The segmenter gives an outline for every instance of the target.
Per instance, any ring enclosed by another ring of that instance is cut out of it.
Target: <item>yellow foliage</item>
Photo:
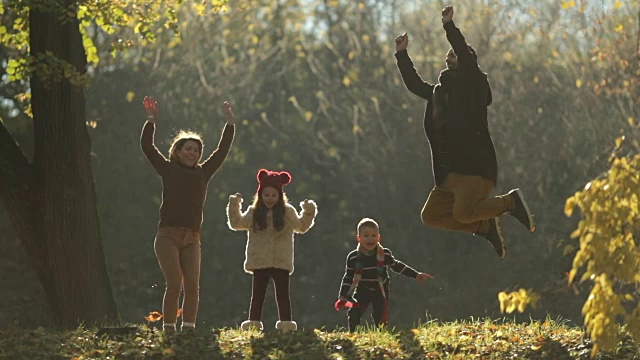
[[[339,153],[337,148],[335,147],[331,147],[328,149],[328,153],[329,157],[339,159]]]
[[[566,201],[565,205],[564,212],[567,217],[571,217],[573,213],[573,210],[575,206],[575,201],[574,197],[569,197]],[[573,238],[573,233],[572,236]]]
[[[584,271],[580,281],[593,281],[593,287],[582,309],[586,328],[594,344],[594,355],[601,350],[611,350],[617,342],[617,335],[621,325],[626,324],[636,340],[640,337],[640,322],[638,318],[639,300],[631,294],[621,292],[621,284],[637,282],[640,278],[640,252],[637,247],[634,235],[640,233],[640,213],[638,203],[640,183],[640,154],[633,157],[613,157],[610,164],[610,169],[602,176],[588,183],[583,189],[567,199],[565,206],[565,214],[570,217],[575,206],[580,210],[582,219],[571,236],[579,240],[579,248],[574,258],[568,281],[572,282],[578,271]],[[622,303],[635,303],[635,310],[629,311]],[[622,145],[624,136],[616,139],[616,149]],[[616,319],[623,319],[621,324]]]
[[[616,149],[620,148],[621,145],[624,139],[624,137],[619,137],[615,139]]]
[[[529,305],[535,309],[540,298],[538,294],[534,292],[530,289],[519,289],[518,291],[510,292],[512,293],[500,292],[498,295],[498,299],[500,303],[501,312],[513,313],[516,310],[521,313],[523,313]]]
[[[91,37],[87,35],[87,29],[93,29],[95,25],[108,34],[112,34],[118,29],[131,29],[142,38],[137,43],[142,44],[155,41],[156,34],[160,33],[166,28],[172,30],[175,35],[179,35],[178,26],[179,21],[178,16],[180,8],[188,6],[182,1],[148,0],[143,7],[138,1],[128,0],[112,0],[110,1],[92,1],[82,2],[76,8],[72,7],[58,14],[58,19],[62,24],[71,19],[77,20],[82,37],[82,42],[86,55],[87,62],[94,66],[98,65],[100,59],[97,48]],[[8,73],[7,80],[12,81],[20,80],[34,73],[46,82],[60,81],[60,76],[67,79],[76,86],[85,86],[87,81],[84,75],[75,70],[72,64],[52,59],[45,53],[43,57],[38,54],[30,59],[31,66],[12,68],[13,73]],[[21,62],[26,60],[29,52],[29,28],[27,18],[29,2],[16,2],[16,6],[10,8],[9,22],[0,26],[0,41],[8,48],[17,52],[16,59]],[[228,0],[213,0],[194,5],[199,14],[216,13],[227,9]],[[134,41],[120,39],[109,51],[112,57],[118,51],[134,45]],[[0,1],[0,15],[5,11],[4,3]],[[38,2],[44,4],[50,2]]]
[[[128,91],[126,95],[126,99],[129,103],[133,103],[132,102],[135,96],[135,93],[132,91]]]
[[[83,44],[87,57],[87,61],[92,64],[97,65],[99,61],[99,58],[97,54],[97,49],[93,42],[92,38],[88,36],[84,27],[80,27],[80,31],[82,35],[82,40]]]
[[[198,15],[202,15],[205,13],[206,9],[206,8],[205,4],[199,3],[195,3],[192,5],[194,9],[197,13]]]
[[[313,113],[309,111],[306,111],[304,115],[305,119],[307,122],[311,121],[311,120],[313,117]]]

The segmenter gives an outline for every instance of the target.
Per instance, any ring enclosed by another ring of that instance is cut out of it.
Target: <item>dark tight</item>
[[[375,323],[378,327],[382,325],[382,318],[384,307],[384,298],[380,290],[373,290],[365,288],[357,290],[353,298],[357,301],[357,306],[349,309],[348,312],[348,323],[350,332],[355,332],[357,326],[361,324],[361,318],[367,309],[370,303],[372,306],[372,316]],[[389,294],[386,290],[387,299]]]
[[[256,321],[261,321],[266,291],[269,279],[273,279],[275,291],[276,302],[280,321],[292,321],[292,315],[290,295],[289,270],[271,268],[254,270],[253,272],[252,295],[251,299],[249,320]]]

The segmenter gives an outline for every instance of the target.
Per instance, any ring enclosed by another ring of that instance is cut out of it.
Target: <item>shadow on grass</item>
[[[52,359],[56,360],[69,358],[60,354],[60,345],[64,338],[63,336],[47,336],[47,332],[43,327],[35,330],[25,331],[17,329],[3,329],[0,333],[0,358],[14,359]]]
[[[415,336],[414,332],[410,330],[404,330],[399,333],[398,338],[404,352],[409,355],[411,359],[415,359],[422,358],[425,351],[422,345]]]
[[[354,359],[358,358],[358,350],[355,344],[351,340],[347,339],[336,339],[326,344],[328,354],[340,355],[340,357],[348,359]]]
[[[150,359],[225,359],[219,345],[220,329],[213,330],[204,328],[184,331],[166,332],[154,328],[140,327],[117,327],[115,328],[102,328],[92,337],[88,335],[87,347],[72,341],[67,341],[68,350],[64,353],[69,354],[71,358],[108,358],[108,353],[116,358],[133,359],[143,358]]]
[[[255,337],[251,339],[252,355],[247,359],[269,359],[269,358],[293,360],[297,359],[304,360],[314,360],[327,359],[332,354],[338,353],[347,358],[352,358],[358,352],[353,343],[347,340],[338,340],[327,342],[318,337],[314,330],[309,330],[305,329],[287,333],[278,332],[278,331],[267,332],[261,337]]]
[[[553,359],[562,360],[585,359],[583,360],[591,359],[591,346],[583,344],[575,344],[575,346],[569,346],[565,343],[547,338],[545,338],[536,346],[531,346],[523,351],[518,351],[518,355],[530,359]]]
[[[219,344],[219,339],[221,330],[201,329],[203,330],[194,330],[178,332],[165,336],[164,343],[167,349],[172,351],[163,353],[164,358],[187,359],[224,359],[225,357],[222,353]]]

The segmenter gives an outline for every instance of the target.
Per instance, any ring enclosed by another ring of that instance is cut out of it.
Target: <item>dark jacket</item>
[[[430,144],[432,156],[432,167],[435,183],[440,185],[450,171],[466,175],[477,175],[497,183],[497,163],[495,151],[488,127],[487,116],[487,107],[491,104],[492,98],[491,90],[486,74],[482,72],[467,45],[465,38],[452,21],[444,24],[447,38],[457,56],[458,64],[455,69],[441,71],[438,84],[431,84],[423,80],[418,74],[406,50],[395,53],[397,64],[406,88],[413,93],[428,101],[424,121],[425,132]],[[438,108],[437,115],[433,115]]]
[[[363,267],[363,271],[361,279],[356,291],[364,289],[372,291],[379,291],[379,285],[378,276],[380,275],[383,279],[385,291],[389,292],[389,275],[387,269],[391,268],[393,271],[414,279],[417,277],[418,273],[417,271],[394,257],[391,251],[387,248],[383,248],[385,256],[384,263],[384,268],[381,274],[378,274],[377,263],[377,258],[376,253],[368,255],[361,253],[356,249],[347,254],[345,270],[339,292],[339,297],[347,297],[350,288],[352,283],[358,260]]]

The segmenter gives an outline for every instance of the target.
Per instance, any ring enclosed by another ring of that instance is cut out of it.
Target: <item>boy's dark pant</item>
[[[360,325],[362,316],[367,309],[369,304],[371,304],[373,309],[372,314],[373,319],[376,325],[380,327],[384,306],[384,299],[380,290],[379,289],[373,290],[365,288],[358,288],[353,297],[357,302],[357,306],[349,309],[347,314],[348,318],[349,332],[355,332],[356,326]],[[387,300],[388,302],[389,294],[389,290],[385,289]]]

